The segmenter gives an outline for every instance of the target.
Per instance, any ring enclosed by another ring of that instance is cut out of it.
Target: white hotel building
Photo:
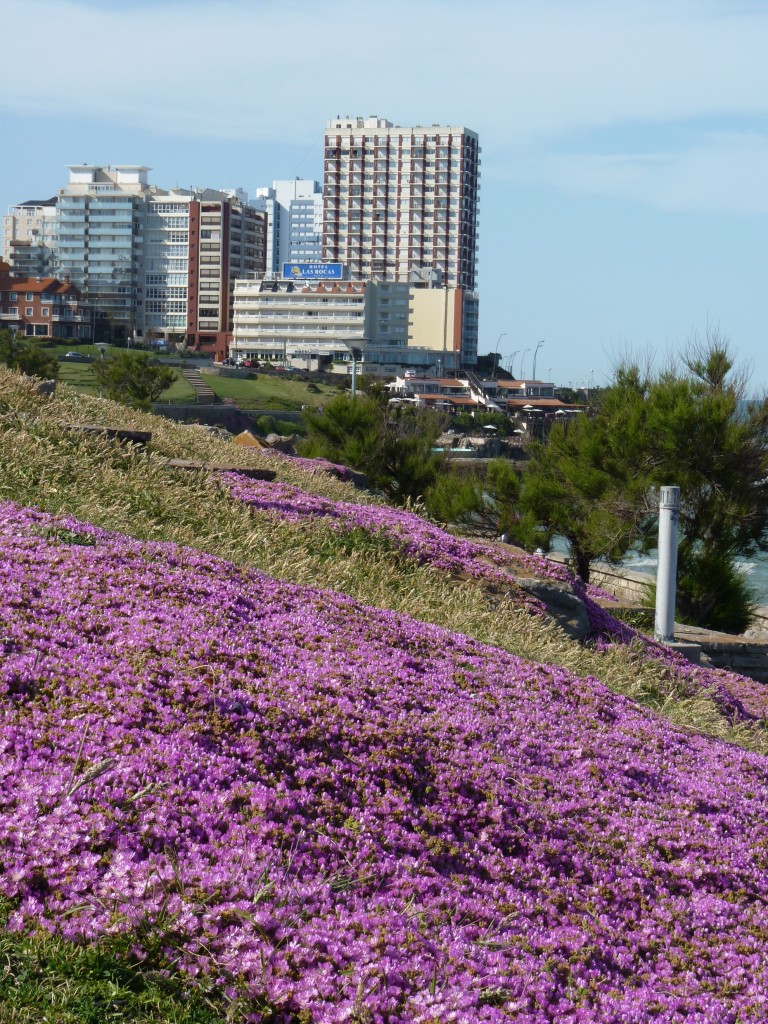
[[[346,373],[351,363],[351,349],[361,349],[363,372],[390,376],[410,370],[438,373],[458,370],[466,342],[476,351],[476,302],[461,289],[439,287],[421,282],[281,280],[236,281],[234,295],[234,340],[230,347],[231,357],[310,370],[333,366],[334,371]]]

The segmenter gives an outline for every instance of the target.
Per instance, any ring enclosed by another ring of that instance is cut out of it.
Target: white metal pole
[[[658,559],[654,637],[658,641],[665,643],[674,641],[674,623],[676,596],[676,579],[678,544],[678,533],[680,498],[680,488],[675,486],[661,488],[659,508]]]
[[[357,366],[357,362],[354,352],[352,355],[352,370],[351,393],[351,397],[354,399],[356,396],[356,384]]]

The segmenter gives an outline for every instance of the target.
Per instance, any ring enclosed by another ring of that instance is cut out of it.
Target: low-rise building
[[[412,402],[420,406],[451,412],[471,411],[498,412],[500,408],[495,402],[483,389],[479,380],[474,375],[450,377],[419,375],[412,373],[407,373],[387,386],[392,397],[390,401],[394,403]]]
[[[328,284],[279,280],[237,280],[234,289],[234,331],[229,355],[236,360],[249,360],[313,370],[351,363],[351,349],[361,349],[365,343],[365,282],[344,282]]]
[[[292,280],[272,278],[259,281],[237,281],[234,293],[234,329],[230,355],[234,358],[282,364],[309,369],[329,367],[346,372],[351,365],[351,349],[360,349],[360,371],[381,376],[394,376],[410,370],[425,374],[442,374],[459,370],[467,342],[476,350],[476,297],[459,288],[441,288],[432,282],[346,281]]]
[[[89,340],[92,335],[91,311],[81,306],[79,290],[71,283],[53,278],[22,278],[0,272],[0,326],[10,329],[27,337],[49,337],[76,341]]]

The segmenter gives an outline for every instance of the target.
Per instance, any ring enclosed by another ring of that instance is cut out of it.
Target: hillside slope
[[[547,563],[448,535],[408,512],[389,509],[319,466],[275,458],[276,484],[253,482],[233,474],[169,475],[162,459],[182,456],[257,465],[270,457],[237,451],[197,430],[127,413],[105,401],[38,397],[31,383],[0,371],[0,606],[0,887],[12,943],[46,931],[87,948],[115,941],[136,976],[188,977],[212,998],[220,1020],[349,1021],[740,1021],[763,1019],[768,988],[765,917],[768,779],[762,686],[732,675],[695,669],[613,621],[573,584],[593,622],[592,643],[579,645],[555,627],[517,581],[538,574],[566,578]],[[62,428],[78,422],[131,425],[154,432],[149,455]],[[14,985],[0,989],[0,1017],[11,1020],[76,1018],[13,1015]],[[140,1019],[118,1008],[93,1020]]]

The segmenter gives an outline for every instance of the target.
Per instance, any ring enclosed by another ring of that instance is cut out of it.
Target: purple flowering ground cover
[[[575,578],[564,565],[506,547],[454,536],[406,509],[338,501],[304,491],[292,484],[252,480],[234,472],[221,475],[232,496],[260,512],[293,522],[323,518],[340,529],[357,527],[391,541],[406,556],[455,576],[464,575],[493,584],[513,586],[515,574],[523,573],[568,584],[583,601],[594,633],[593,644],[604,649],[616,644],[641,646],[644,658],[661,663],[689,692],[706,691],[729,718],[746,721],[768,719],[768,687],[728,672],[694,666],[681,655],[643,636],[636,630],[613,617],[594,598],[610,598],[604,592]],[[521,591],[517,600],[532,610],[544,610],[540,602]]]
[[[283,463],[287,466],[299,468],[308,472],[313,476],[323,472],[336,477],[341,480],[349,480],[352,475],[348,467],[322,458],[306,458],[281,452],[274,448],[264,448],[259,450],[262,457]]]
[[[358,527],[394,542],[404,555],[447,572],[464,574],[491,582],[511,583],[506,569],[519,569],[523,563],[540,575],[548,575],[559,580],[572,579],[564,568],[534,556],[521,556],[496,546],[492,551],[487,544],[452,535],[409,510],[385,505],[336,501],[283,482],[253,480],[235,472],[225,472],[220,476],[233,496],[261,512],[270,513],[279,519],[295,522],[323,518],[341,528]],[[586,593],[602,593],[594,588],[586,587]]]
[[[598,684],[553,666],[532,665],[499,649],[323,591],[296,587],[171,544],[143,543],[72,521],[0,504],[0,715],[0,894],[16,903],[11,928],[44,928],[77,941],[115,933],[133,934],[139,959],[148,933],[164,935],[168,961],[191,977],[219,977],[232,995],[244,992],[253,1000],[253,1019],[324,1022],[676,1022],[723,1024],[768,1019],[768,759],[670,726]]]

